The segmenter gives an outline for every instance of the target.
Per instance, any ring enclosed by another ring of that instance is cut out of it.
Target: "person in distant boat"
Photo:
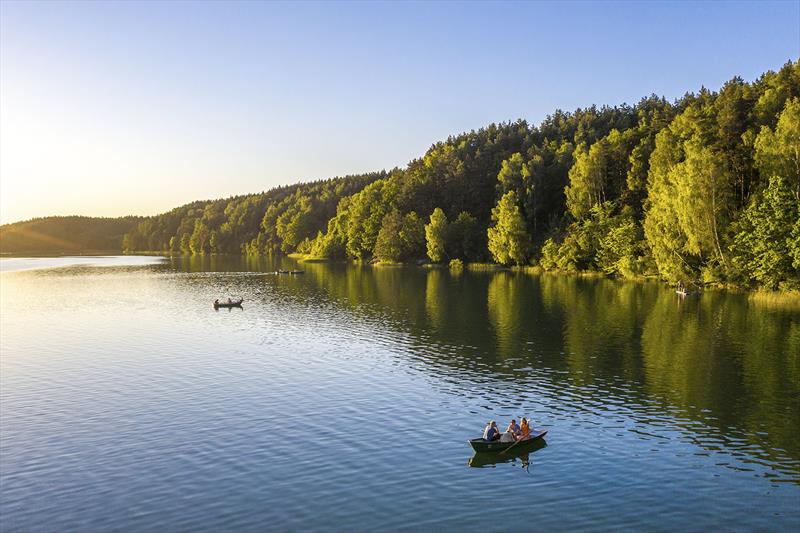
[[[486,441],[492,441],[500,439],[500,433],[494,420],[491,420],[487,425],[484,430],[483,439]]]
[[[216,306],[220,305],[219,304],[219,299],[215,299],[214,304]]]
[[[520,424],[520,439],[526,439],[530,438],[530,428],[529,421],[523,417]]]
[[[510,424],[508,429],[501,435],[500,440],[501,443],[511,443],[516,442],[517,438],[513,430],[510,429]]]
[[[520,426],[517,424],[515,419],[512,419],[508,426],[506,430],[506,432],[511,431],[517,438],[520,434]]]

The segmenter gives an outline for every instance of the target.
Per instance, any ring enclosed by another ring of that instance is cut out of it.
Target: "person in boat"
[[[219,299],[215,299],[214,304],[216,306],[220,305],[219,304]]]
[[[512,419],[508,426],[505,432],[512,431],[517,438],[520,434],[521,432],[520,430],[520,426],[517,424],[515,419]]]
[[[530,438],[530,425],[527,419],[523,417],[520,424],[520,432],[519,439],[526,439]]]
[[[483,437],[484,441],[492,441],[500,439],[500,433],[496,423],[493,419],[487,425],[484,430]]]
[[[511,443],[516,442],[517,438],[513,430],[509,427],[500,437],[500,443]]]

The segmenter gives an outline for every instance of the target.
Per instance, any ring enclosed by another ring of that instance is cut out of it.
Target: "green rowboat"
[[[469,442],[473,449],[477,452],[499,452],[515,446],[515,449],[524,447],[536,441],[541,439],[547,434],[547,430],[539,428],[532,431],[530,437],[522,441],[510,442],[490,441],[486,441],[482,438],[471,439]]]

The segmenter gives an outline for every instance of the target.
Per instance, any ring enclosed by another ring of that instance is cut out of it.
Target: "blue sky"
[[[523,118],[535,124],[554,110],[635,101],[652,92],[673,99],[702,86],[715,90],[736,74],[748,80],[800,56],[800,2],[691,2],[437,3],[95,2],[1,2],[0,7],[0,222],[53,214],[119,215],[154,214],[189,201],[264,190],[281,184],[401,166],[447,136],[495,122]]]

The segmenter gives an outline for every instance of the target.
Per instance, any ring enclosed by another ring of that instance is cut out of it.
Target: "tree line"
[[[105,252],[120,252],[123,236],[145,218],[135,216],[111,218],[75,216],[54,216],[33,219],[0,226],[0,252],[6,254],[39,254]]]
[[[505,265],[538,265],[547,271],[598,271],[621,277],[657,276],[671,282],[705,282],[777,289],[800,289],[800,61],[793,61],[748,83],[736,76],[715,93],[704,88],[671,102],[651,94],[634,105],[590,107],[569,112],[558,110],[535,127],[523,120],[491,125],[441,141],[403,168],[276,188],[266,192],[220,200],[195,202],[140,221],[124,237],[120,246],[125,252],[152,251],[264,254],[297,252],[320,258],[371,261],[495,262]]]

